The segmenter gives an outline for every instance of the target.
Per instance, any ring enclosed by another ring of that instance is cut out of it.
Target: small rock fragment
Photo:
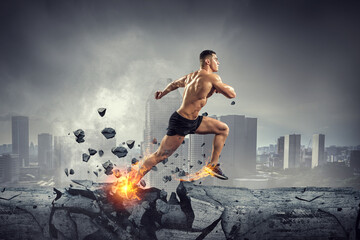
[[[137,164],[137,163],[140,161],[135,158],[132,158],[131,163],[133,165]]]
[[[113,170],[113,165],[109,159],[108,161],[102,164],[102,165],[106,171],[105,172],[106,175],[112,175],[113,173],[112,168]]]
[[[162,161],[162,162],[164,165],[168,162],[168,158],[167,158]]]
[[[180,155],[178,153],[175,153],[174,157],[176,158]]]
[[[115,169],[114,171],[114,175],[116,178],[120,178],[121,177],[121,173],[119,169]]]
[[[103,117],[104,116],[106,112],[106,108],[98,108],[98,112],[101,117]]]
[[[203,147],[205,144],[206,143],[202,143],[201,147]]]
[[[184,170],[180,170],[178,176],[181,177],[186,176],[186,174]]]
[[[172,180],[171,176],[163,176],[163,179],[164,183],[165,183]]]
[[[99,155],[101,158],[104,154],[104,151],[103,150],[99,150]]]
[[[94,149],[90,148],[88,150],[90,155],[92,156],[96,154],[98,152]]]
[[[85,153],[83,153],[82,156],[82,158],[84,162],[88,162],[90,158],[90,155],[89,155]]]
[[[72,169],[71,168],[69,172],[71,176],[72,175],[74,174],[74,170]]]
[[[105,137],[107,139],[113,138],[116,134],[116,131],[112,128],[104,128],[101,132]]]
[[[113,148],[111,149],[112,153],[118,157],[119,158],[125,157],[126,156],[128,152],[127,149],[121,146],[119,147]]]
[[[231,105],[235,105],[235,101],[233,101],[232,100]]]
[[[127,141],[126,142],[126,143],[130,150],[131,149],[135,146],[134,145],[135,141],[133,140],[129,140]]]
[[[4,188],[0,191],[3,193],[6,189],[7,188]]]
[[[67,177],[69,173],[68,172],[68,168],[65,168],[64,171],[66,175]]]
[[[205,158],[207,156],[204,154],[201,155]]]
[[[205,112],[201,115],[204,116],[208,116],[208,114],[209,113]]]
[[[97,178],[98,176],[98,172],[94,171],[93,172],[96,176]]]
[[[191,168],[189,169],[193,168],[193,165],[188,166]]]
[[[84,131],[81,129],[79,129],[73,132],[76,138],[76,141],[79,143],[81,143],[85,141],[84,139],[85,135]]]
[[[153,171],[157,171],[159,169],[155,166],[153,166],[152,169]]]
[[[175,173],[179,172],[180,170],[177,166],[175,169]]]
[[[37,207],[37,205],[33,205],[33,209],[36,209]]]
[[[202,161],[198,160],[197,163],[200,165],[202,165]]]
[[[153,138],[152,142],[153,144],[157,144],[157,139],[155,138]]]
[[[147,186],[146,185],[146,183],[144,179],[143,178],[140,182],[140,185],[143,187]]]
[[[55,188],[53,188],[54,192],[56,193],[56,197],[53,201],[53,202],[59,199],[60,197],[61,199],[62,193],[63,192],[61,192]]]
[[[182,144],[185,144],[185,140],[183,140]]]

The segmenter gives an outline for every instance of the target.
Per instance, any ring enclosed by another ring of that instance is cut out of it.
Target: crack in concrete
[[[22,194],[22,192],[18,194],[11,197],[7,199],[8,198],[4,198],[0,197],[0,199],[4,200],[8,200],[9,201],[14,198]]]
[[[39,227],[44,237],[45,237],[43,229],[40,224],[32,213],[25,209],[19,208],[21,207],[16,206],[16,210],[17,209],[21,210],[31,215],[32,217],[35,221]]]
[[[205,188],[203,189],[206,194],[206,196],[220,204],[222,207],[223,205],[221,204],[222,203],[212,198],[208,193]]]
[[[220,218],[216,220],[202,231],[202,233],[195,239],[198,240],[202,240],[216,227],[218,223],[222,218],[220,215]],[[225,237],[225,232],[224,235]]]
[[[318,211],[325,213],[335,218],[336,220],[343,230],[345,234],[347,239],[349,239],[349,234],[346,230],[344,226],[343,226],[339,220],[335,215],[331,213],[326,211],[319,208]]]
[[[311,202],[323,196],[324,194],[317,196],[314,198],[310,200],[305,199],[295,196],[295,198],[302,201]]]

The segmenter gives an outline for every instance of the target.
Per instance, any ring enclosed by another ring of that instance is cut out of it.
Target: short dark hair
[[[204,60],[208,57],[213,55],[211,54],[217,54],[212,50],[205,50],[200,53],[200,57],[199,57],[200,59],[200,63],[203,64]]]

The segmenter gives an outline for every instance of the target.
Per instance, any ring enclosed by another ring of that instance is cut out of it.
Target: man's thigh
[[[219,134],[223,131],[226,130],[227,126],[226,124],[218,120],[205,116],[204,116],[202,121],[200,125],[195,132],[197,134]]]

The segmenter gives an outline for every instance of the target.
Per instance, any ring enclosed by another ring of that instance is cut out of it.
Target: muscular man
[[[162,91],[158,91],[154,94],[156,99],[160,99],[170,92],[180,87],[185,87],[184,91],[182,104],[179,109],[172,114],[169,121],[168,131],[157,150],[146,158],[139,170],[131,173],[131,181],[135,184],[139,182],[144,175],[154,166],[172,155],[181,144],[187,134],[215,134],[212,149],[211,160],[206,169],[211,174],[221,179],[226,180],[228,179],[221,170],[218,163],[219,157],[229,132],[228,126],[222,122],[206,116],[199,116],[200,110],[205,106],[207,99],[215,93],[220,93],[229,98],[233,98],[237,95],[232,87],[222,82],[221,78],[213,72],[218,72],[219,62],[215,52],[211,50],[205,50],[200,55],[200,69],[168,84],[166,88]]]

